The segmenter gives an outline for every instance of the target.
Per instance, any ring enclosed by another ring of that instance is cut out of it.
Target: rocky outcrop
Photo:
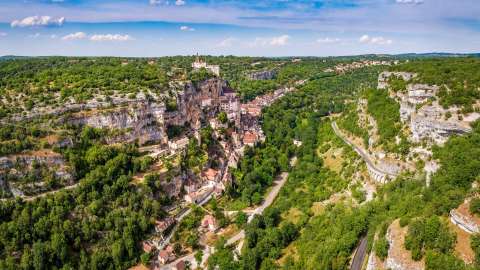
[[[461,135],[471,131],[469,122],[458,120],[458,117],[451,117],[448,120],[446,116],[448,114],[452,115],[458,113],[456,108],[445,109],[436,102],[436,95],[439,90],[439,86],[414,83],[409,83],[404,91],[400,91],[396,92],[390,91],[390,96],[398,101],[400,105],[400,114],[401,120],[409,126],[411,133],[411,140],[414,142],[419,142],[424,139],[437,144],[442,144],[447,141],[451,135]],[[391,76],[395,76],[400,77],[407,82],[416,77],[417,75],[413,73],[403,72],[383,72],[379,75],[378,82],[378,89],[388,89],[388,81]]]
[[[49,166],[64,166],[65,162],[64,158],[59,154],[53,152],[49,150],[42,150],[40,151],[32,152],[4,157],[0,158],[0,169],[8,169],[13,167],[17,165],[24,167],[31,167],[35,163],[46,164]]]
[[[424,84],[408,84],[407,87],[407,100],[409,103],[416,104],[421,104],[427,101],[431,98],[435,97],[435,96],[439,89],[439,87],[435,85],[432,86]]]
[[[264,71],[254,72],[248,75],[248,78],[252,80],[269,80],[274,79],[276,75],[276,71],[272,70],[268,70]]]
[[[450,211],[450,218],[453,223],[466,232],[470,234],[480,233],[480,218],[469,212],[469,207],[471,201],[467,200],[457,208]]]
[[[0,170],[8,169],[9,168],[13,166],[13,163],[9,158],[5,157],[0,157]]]
[[[374,252],[371,252],[368,258],[368,260],[366,270],[381,270],[385,269],[384,267],[384,263],[376,256]]]
[[[377,88],[380,89],[387,89],[388,87],[388,79],[392,76],[401,77],[404,81],[408,81],[417,76],[415,73],[403,72],[395,72],[383,71],[379,76],[378,80],[378,84]]]
[[[235,93],[227,84],[225,80],[217,78],[213,78],[199,83],[196,86],[191,83],[187,83],[183,85],[183,90],[177,92],[176,96],[177,104],[177,110],[173,112],[167,112],[165,118],[165,123],[169,125],[183,125],[187,123],[194,129],[199,129],[202,120],[213,117],[220,111],[225,111],[231,121],[239,120],[240,114],[239,100]]]
[[[411,252],[405,249],[404,246],[405,237],[407,233],[408,229],[407,227],[400,227],[399,220],[395,220],[388,228],[386,237],[389,244],[389,248],[388,255],[385,261],[385,268],[393,270],[421,270],[425,269],[425,263],[423,258],[421,261],[414,261],[411,257]]]
[[[0,161],[0,177],[4,180],[0,183],[0,187],[5,193],[10,193],[16,197],[20,196],[23,197],[25,193],[33,193],[37,190],[45,190],[45,181],[39,172],[46,170],[54,175],[57,180],[64,184],[73,184],[74,176],[74,172],[66,163],[65,159],[61,155],[50,150],[40,150],[38,151],[24,153],[1,158]],[[25,183],[22,179],[28,175],[36,177],[36,181]]]
[[[108,143],[123,142],[131,142],[137,139],[140,144],[153,141],[166,143],[167,137],[163,117],[165,110],[163,103],[151,103],[147,101],[142,101],[115,108],[102,110],[84,111],[73,115],[67,122],[76,125],[86,125],[97,128],[105,128],[122,130],[121,134],[116,135],[107,139]]]
[[[412,141],[417,142],[423,139],[429,139],[439,144],[445,143],[451,135],[461,135],[470,132],[471,128],[467,126],[461,125],[460,123],[443,121],[433,119],[429,117],[425,117],[420,115],[415,115],[411,117],[410,125],[410,129],[412,133]]]

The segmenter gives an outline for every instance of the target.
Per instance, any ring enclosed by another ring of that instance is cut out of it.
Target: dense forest
[[[148,168],[148,160],[140,158],[135,145],[115,146],[105,146],[98,144],[102,132],[86,127],[79,134],[74,148],[68,149],[65,154],[76,169],[81,178],[79,188],[57,192],[53,195],[27,202],[20,200],[10,200],[0,203],[0,269],[74,269],[123,269],[135,263],[139,256],[138,242],[152,229],[154,220],[165,215],[160,206],[168,201],[161,190],[153,183],[134,186],[130,185],[132,174]]]

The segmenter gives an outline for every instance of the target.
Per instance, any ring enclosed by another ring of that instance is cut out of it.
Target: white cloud
[[[337,43],[341,41],[339,38],[331,38],[327,37],[325,38],[321,38],[317,39],[317,43],[324,44],[326,44]]]
[[[0,32],[0,37],[4,37],[7,36],[7,33],[3,32]]]
[[[167,0],[149,0],[150,5],[169,5],[169,1]]]
[[[181,26],[180,29],[182,31],[195,31],[195,29],[188,26]]]
[[[223,48],[230,47],[234,44],[233,43],[238,39],[230,37],[228,38],[227,38],[218,43],[216,47],[221,47]]]
[[[275,37],[270,41],[270,45],[275,46],[282,46],[287,45],[288,41],[290,38],[290,36],[288,35],[282,35],[284,36]]]
[[[91,41],[129,41],[134,39],[129,35],[111,34],[94,34],[96,35],[92,35],[90,38]]]
[[[180,6],[182,6],[186,4],[187,3],[183,0],[176,0],[175,5]]]
[[[286,35],[282,35],[282,36],[272,38],[270,42],[269,41],[270,45],[275,46],[283,46],[287,44],[289,39],[290,39],[290,36]]]
[[[251,47],[258,47],[277,46],[283,46],[287,44],[289,39],[290,39],[290,36],[286,35],[283,35],[281,36],[269,38],[263,38],[257,37],[253,42],[248,45]]]
[[[390,45],[394,42],[390,39],[387,39],[383,37],[371,37],[367,35],[364,35],[360,37],[359,42],[361,43],[379,45]]]
[[[424,2],[424,0],[396,0],[396,3],[401,4],[415,4],[415,5],[419,4],[423,4]]]
[[[15,20],[11,22],[11,27],[23,27],[44,26],[61,26],[65,23],[65,18],[63,17],[57,18],[53,18],[49,16],[32,16],[19,20]]]
[[[382,37],[372,37],[370,42],[373,44],[385,45],[389,45],[393,43],[393,41],[389,39],[386,39]]]
[[[370,41],[370,37],[367,35],[362,35],[364,36],[360,37],[359,42],[362,43],[366,43]]]
[[[150,5],[169,5],[172,3],[168,0],[149,0]],[[186,5],[186,1],[184,0],[175,0],[174,4],[177,6],[181,6]]]
[[[65,36],[62,37],[62,40],[77,40],[84,39],[88,36],[83,32],[77,32],[75,33],[69,34]]]
[[[35,39],[40,37],[42,35],[39,33],[34,33],[36,34],[32,34],[27,37],[34,38],[35,38]]]

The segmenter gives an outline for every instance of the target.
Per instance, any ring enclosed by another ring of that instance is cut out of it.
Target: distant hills
[[[341,56],[332,56],[332,58],[358,57],[367,58],[389,57],[404,58],[414,58],[443,57],[466,57],[464,56],[480,57],[480,53],[454,53],[434,52],[429,53],[415,53],[393,54],[375,54],[355,55],[347,56],[349,55]],[[0,61],[5,60],[31,58],[34,56],[24,56],[8,55],[0,56]],[[298,58],[323,58],[325,57],[307,56],[306,55]],[[270,57],[273,58],[297,58],[294,56],[289,57]],[[39,56],[42,57],[50,57],[48,56]],[[59,57],[57,56],[50,56],[53,57]],[[124,58],[130,58],[129,56]],[[269,56],[265,58],[270,58]]]
[[[5,60],[19,59],[28,58],[28,56],[20,56],[10,55],[6,55],[4,56],[0,56],[0,61]]]

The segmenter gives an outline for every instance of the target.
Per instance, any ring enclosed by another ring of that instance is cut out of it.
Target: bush
[[[407,226],[410,222],[410,218],[406,216],[404,216],[400,218],[399,223],[401,227],[403,227]]]
[[[470,205],[469,209],[472,214],[480,214],[480,198],[474,198],[470,201]]]
[[[143,264],[147,266],[149,265],[152,254],[150,253],[143,253],[140,258],[141,258],[141,260],[142,264]]]
[[[247,214],[242,211],[239,211],[236,216],[235,221],[236,225],[239,227],[243,227],[243,225],[247,223],[248,219],[248,218]]]
[[[381,237],[375,244],[375,248],[374,246],[375,253],[380,259],[385,260],[388,255],[389,245],[388,241],[387,241],[386,237]]]

